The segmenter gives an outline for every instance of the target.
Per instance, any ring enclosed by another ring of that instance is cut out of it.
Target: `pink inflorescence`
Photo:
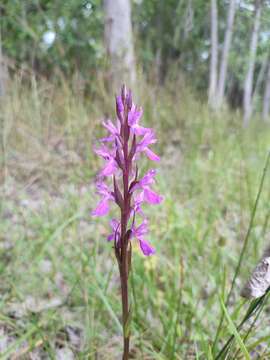
[[[151,186],[154,184],[156,172],[153,168],[140,178],[137,163],[143,152],[150,160],[157,162],[160,158],[148,147],[157,141],[153,129],[142,127],[139,123],[143,113],[142,109],[137,107],[132,101],[131,90],[127,91],[124,85],[121,90],[121,95],[116,97],[116,109],[117,119],[115,123],[110,120],[103,122],[103,126],[108,130],[108,136],[100,140],[101,146],[94,152],[105,160],[105,164],[101,171],[99,172],[96,185],[98,194],[101,198],[96,208],[92,213],[93,216],[103,216],[108,213],[112,202],[117,204],[121,211],[121,216],[120,220],[112,219],[111,224],[112,231],[108,238],[109,241],[114,241],[116,247],[121,248],[124,241],[130,241],[133,237],[139,241],[140,247],[144,255],[149,256],[155,252],[153,248],[145,238],[148,232],[148,221],[142,210],[142,203],[154,204],[158,204],[162,201],[162,197],[152,190]],[[109,188],[105,181],[108,177],[112,179],[112,189]],[[138,215],[141,220],[137,226],[136,223]]]

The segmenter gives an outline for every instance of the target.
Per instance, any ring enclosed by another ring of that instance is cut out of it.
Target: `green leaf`
[[[246,360],[251,360],[251,358],[245,345],[244,344],[242,339],[233,322],[230,316],[222,299],[220,297],[221,306],[222,308],[228,323],[230,331],[231,331],[235,338],[241,350],[244,355]]]

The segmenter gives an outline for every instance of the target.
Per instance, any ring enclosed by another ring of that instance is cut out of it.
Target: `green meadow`
[[[158,141],[154,148],[161,157],[155,189],[166,198],[161,205],[144,209],[150,219],[150,232],[149,239],[157,250],[153,257],[143,257],[134,241],[130,289],[133,320],[131,326],[131,359],[214,359],[231,334],[235,335],[228,359],[269,359],[269,333],[265,330],[269,320],[269,307],[267,303],[253,325],[254,315],[239,332],[233,327],[241,322],[251,301],[241,299],[240,291],[269,243],[269,219],[270,171],[266,162],[269,150],[270,136],[269,126],[254,117],[249,128],[242,130],[240,113],[223,109],[217,113],[209,110],[206,102],[190,92],[181,80],[161,86],[142,83],[134,92],[134,101],[144,107],[143,123],[156,129]],[[120,359],[122,350],[122,336],[120,290],[118,270],[111,243],[105,241],[109,230],[109,216],[95,220],[89,215],[97,201],[94,186],[95,176],[101,164],[93,152],[93,147],[100,135],[104,133],[101,124],[104,118],[115,118],[113,94],[109,93],[101,82],[97,83],[96,91],[85,97],[68,83],[55,85],[49,82],[32,80],[27,86],[15,78],[4,100],[0,102],[1,140],[0,265],[0,359]],[[229,302],[225,305],[245,240],[246,245],[241,264]],[[244,336],[251,323],[252,327],[243,345],[239,335]],[[149,165],[146,160],[143,166],[146,170]],[[223,317],[218,336],[217,330]]]

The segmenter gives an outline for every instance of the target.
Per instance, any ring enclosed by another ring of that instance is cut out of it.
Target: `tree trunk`
[[[184,32],[184,39],[186,40],[188,37],[193,28],[193,24],[194,14],[192,0],[188,0],[188,4],[187,5],[185,17]]]
[[[218,13],[216,0],[211,0],[211,52],[209,80],[209,89],[208,100],[209,104],[211,107],[215,107],[216,99],[217,82],[218,60]]]
[[[264,95],[263,102],[263,106],[262,117],[264,121],[267,121],[269,117],[270,103],[270,61],[269,59],[268,64],[267,76],[266,78]]]
[[[4,96],[6,93],[6,88],[8,76],[7,64],[6,64],[2,51],[1,31],[0,34],[0,97]]]
[[[227,72],[228,63],[228,59],[231,43],[232,37],[232,33],[234,20],[236,4],[236,0],[230,0],[228,13],[226,30],[225,35],[222,53],[221,64],[220,66],[219,79],[217,95],[217,107],[221,106],[223,102],[226,82]]]
[[[255,99],[259,97],[260,95],[260,90],[262,86],[263,82],[265,78],[266,73],[268,66],[268,60],[269,62],[268,56],[265,56],[265,57],[262,62],[254,87],[252,103],[253,101],[253,107]]]
[[[261,0],[256,0],[255,5],[255,9],[253,29],[252,31],[251,38],[249,53],[249,60],[248,69],[244,83],[243,111],[244,111],[243,121],[243,125],[246,126],[249,124],[249,121],[252,114],[252,100],[253,84],[254,70],[256,57],[258,38],[259,29],[260,25],[261,9]]]
[[[130,0],[104,0],[105,22],[105,41],[110,67],[110,75],[113,87],[118,87],[125,82],[131,86],[135,83],[135,65],[132,30],[131,15],[131,9]]]

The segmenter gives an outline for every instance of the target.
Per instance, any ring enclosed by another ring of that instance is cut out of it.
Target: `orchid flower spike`
[[[108,120],[102,123],[108,134],[100,140],[100,147],[94,149],[95,153],[103,159],[105,163],[98,175],[97,186],[97,193],[101,198],[97,206],[92,212],[92,216],[102,216],[107,215],[110,209],[110,204],[115,203],[120,209],[120,218],[111,220],[112,233],[108,237],[109,240],[114,240],[119,253],[123,252],[123,247],[135,238],[139,241],[140,247],[144,255],[148,256],[154,253],[154,249],[145,238],[148,232],[148,222],[142,209],[144,203],[155,205],[160,204],[163,198],[152,189],[155,182],[156,170],[151,169],[139,179],[138,163],[144,154],[151,160],[155,162],[159,162],[159,156],[154,153],[150,146],[154,144],[157,140],[153,129],[147,127],[143,127],[140,123],[143,113],[143,109],[133,104],[131,90],[127,91],[126,87],[123,85],[120,95],[116,96],[116,112],[117,118],[115,122]],[[141,224],[137,227],[136,222],[138,214],[142,220]]]

